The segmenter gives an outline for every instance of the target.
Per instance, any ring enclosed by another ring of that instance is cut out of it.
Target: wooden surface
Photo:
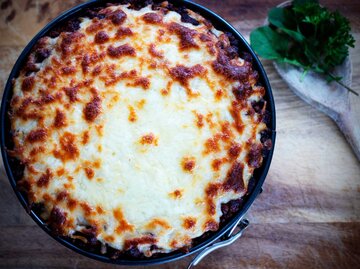
[[[263,62],[272,86],[277,108],[277,140],[273,162],[264,186],[264,191],[253,205],[248,215],[251,225],[242,238],[231,246],[217,251],[203,260],[197,268],[302,268],[360,268],[360,165],[340,131],[330,118],[306,104],[293,94],[275,71],[271,62],[263,60]],[[0,268],[113,268],[117,267],[88,259],[67,249],[45,234],[31,219],[20,205],[8,182],[2,167],[0,169]],[[10,5],[1,0],[0,5],[0,92],[2,90],[11,68],[21,51],[30,39],[52,18],[72,6],[79,1],[12,0]],[[198,2],[215,11],[229,21],[247,38],[251,30],[263,23],[267,10],[281,1],[266,0],[250,1],[240,0],[216,1],[199,0]],[[351,51],[353,63],[353,88],[360,93],[360,2],[351,0],[337,1],[320,1],[328,7],[339,10],[350,19],[353,31],[357,40],[357,48]],[[185,268],[191,257],[180,261],[150,268]]]

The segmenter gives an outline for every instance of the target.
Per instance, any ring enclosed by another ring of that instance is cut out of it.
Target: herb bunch
[[[325,75],[328,82],[335,81],[357,96],[359,94],[341,82],[343,78],[336,76],[331,73],[335,66],[340,65],[349,54],[348,47],[354,47],[355,40],[350,33],[351,30],[349,21],[337,11],[333,12],[324,7],[320,6],[317,0],[293,0],[291,6],[282,8],[278,7],[273,8],[269,11],[268,16],[269,25],[258,28],[251,32],[250,37],[251,45],[258,54],[267,59],[275,60],[279,62],[288,63],[304,69],[304,77],[308,71],[313,71]]]

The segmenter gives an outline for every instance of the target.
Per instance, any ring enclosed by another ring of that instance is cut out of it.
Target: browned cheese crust
[[[254,170],[262,165],[263,151],[272,147],[266,125],[268,118],[266,110],[265,89],[258,82],[258,72],[252,68],[251,55],[238,52],[236,39],[215,29],[212,24],[194,12],[162,3],[142,7],[135,2],[129,5],[113,5],[88,11],[84,17],[73,19],[37,42],[19,76],[14,82],[14,93],[11,102],[11,120],[15,146],[12,154],[25,165],[24,176],[19,184],[27,193],[30,204],[42,205],[41,215],[56,234],[67,236],[111,253],[129,253],[133,256],[146,256],[190,247],[193,239],[209,231],[217,231],[220,225],[240,209],[242,198],[246,193]],[[153,191],[157,195],[149,202],[145,196]],[[131,200],[138,194],[146,200]]]

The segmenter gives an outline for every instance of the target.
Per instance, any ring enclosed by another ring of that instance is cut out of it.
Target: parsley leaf
[[[331,12],[326,8],[319,5],[318,1],[314,0],[294,0],[291,6],[282,8],[278,7],[273,8],[269,11],[268,16],[269,25],[260,27],[251,32],[250,37],[250,42],[255,51],[261,56],[265,58],[291,64],[304,69],[304,76],[309,70],[319,73],[324,74],[327,81],[334,81],[338,83],[354,94],[359,94],[342,83],[342,78],[334,76],[332,72],[335,66],[340,65],[349,54],[348,47],[354,47],[355,41],[350,32],[351,28],[348,20],[338,12]]]
[[[290,20],[286,11],[282,8],[274,8],[269,11],[268,15],[268,19],[270,23],[283,31],[295,40],[299,42],[303,41],[305,37],[299,32],[292,30],[291,30],[294,25],[293,23],[297,23],[294,21]]]
[[[288,47],[288,40],[281,37],[281,35],[269,27],[265,26],[256,29],[252,34],[253,40],[252,45],[256,47],[259,54],[268,59],[276,59],[280,58],[283,53],[285,53]]]

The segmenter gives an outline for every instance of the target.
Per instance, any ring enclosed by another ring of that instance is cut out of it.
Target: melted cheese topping
[[[256,72],[241,58],[230,59],[222,49],[230,46],[227,37],[193,13],[200,22],[198,26],[182,22],[179,13],[162,9],[154,11],[149,6],[137,11],[121,5],[108,7],[100,11],[104,19],[81,18],[80,29],[72,33],[63,32],[56,38],[45,37],[39,43],[37,52],[30,55],[30,60],[45,54],[44,60],[39,63],[31,62],[34,72],[25,71],[15,80],[12,104],[12,124],[17,157],[26,164],[22,185],[26,186],[31,203],[44,203],[44,217],[55,232],[76,238],[80,232],[116,249],[123,250],[137,248],[148,257],[155,252],[169,252],[191,244],[191,240],[209,230],[218,230],[222,204],[241,197],[246,193],[248,182],[254,170],[261,162],[260,132],[266,128],[262,120],[265,104],[260,111],[254,111],[253,104],[262,101],[264,88],[256,85]]]

